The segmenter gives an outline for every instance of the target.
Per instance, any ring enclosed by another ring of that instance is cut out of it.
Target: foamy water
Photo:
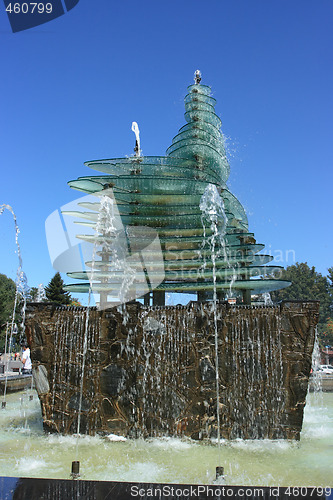
[[[133,440],[111,435],[105,437],[95,436],[65,436],[45,434],[42,427],[39,399],[33,391],[34,399],[30,402],[28,393],[7,395],[7,408],[0,410],[0,475],[5,476],[28,477],[44,477],[66,479],[70,477],[72,460],[79,460],[81,465],[80,471],[82,479],[121,481],[208,484],[212,483],[215,478],[215,468],[219,465],[225,468],[226,483],[232,485],[287,486],[333,486],[332,470],[333,454],[333,393],[324,393],[318,406],[314,396],[310,394],[306,408],[303,429],[300,442],[258,440],[248,441],[240,440],[230,441],[222,440],[220,455],[216,443],[191,441],[190,439],[166,438],[145,440],[141,439]]]
[[[33,475],[34,470],[35,471],[39,471],[44,468],[48,467],[48,465],[46,461],[42,459],[35,458],[29,457],[20,457],[22,458],[18,459],[16,463],[18,471],[20,471],[20,475],[24,475],[28,473]]]

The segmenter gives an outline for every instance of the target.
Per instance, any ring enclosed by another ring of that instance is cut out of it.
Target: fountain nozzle
[[[201,80],[202,79],[200,70],[196,70],[194,74],[194,78],[195,84],[200,84]]]
[[[80,472],[79,474],[80,468],[80,462],[78,461],[73,461],[72,464],[71,478],[76,479],[80,477]]]
[[[224,477],[224,467],[218,466],[216,468],[216,480],[220,477]]]

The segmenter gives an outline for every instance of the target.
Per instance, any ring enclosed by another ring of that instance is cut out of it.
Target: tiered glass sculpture
[[[206,300],[211,297],[214,287],[220,299],[230,296],[241,296],[244,303],[250,303],[251,295],[264,293],[286,287],[291,283],[271,277],[280,267],[265,265],[274,258],[269,255],[258,254],[265,246],[256,242],[253,233],[249,233],[247,216],[240,202],[229,190],[226,185],[230,169],[226,155],[223,136],[220,129],[221,122],[214,109],[216,101],[211,95],[211,88],[201,84],[200,74],[196,71],[195,84],[189,86],[185,101],[185,113],[186,125],[181,128],[164,156],[158,157],[141,156],[138,147],[135,157],[89,161],[84,164],[104,175],[81,177],[69,183],[70,187],[88,194],[94,194],[111,188],[124,228],[130,229],[136,226],[153,228],[158,233],[163,255],[165,277],[154,292],[156,296],[160,292],[198,293],[199,299]],[[214,246],[207,244],[215,229],[205,223],[200,205],[207,186],[212,186],[220,195],[226,219],[226,225],[223,237],[216,240]],[[103,265],[97,266],[96,280],[100,282],[105,293],[112,288],[114,281],[105,275],[112,269],[112,262],[107,267],[105,260],[111,257],[103,255]],[[81,204],[90,210],[71,214],[87,220],[86,224],[96,229],[100,204],[97,200],[94,204]],[[77,283],[66,286],[67,290],[78,292],[89,291],[90,283]],[[74,279],[88,279],[85,272],[67,273]],[[154,252],[149,261],[150,275],[154,272]],[[104,274],[98,275],[102,268]]]

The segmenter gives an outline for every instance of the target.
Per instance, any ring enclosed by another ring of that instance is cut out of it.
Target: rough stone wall
[[[86,308],[70,307],[57,308],[49,304],[28,304],[26,318],[26,333],[31,346],[34,379],[41,403],[45,429],[52,432],[77,433],[80,408],[80,433],[111,433],[133,437],[182,434],[198,439],[217,436],[215,325],[212,303],[192,303],[187,306],[169,306],[145,307],[138,303],[102,311],[90,308],[88,322]],[[281,438],[299,439],[308,384],[319,306],[319,302],[287,302],[271,307],[217,305],[216,318],[218,337],[218,354],[220,397],[220,432],[222,438],[231,439]],[[87,347],[85,362],[83,356],[85,339]],[[79,394],[82,385],[82,400]]]

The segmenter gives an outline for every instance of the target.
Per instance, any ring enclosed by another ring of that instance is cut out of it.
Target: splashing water
[[[132,122],[132,130],[135,134],[136,138],[136,143],[134,151],[135,151],[135,155],[139,157],[140,155],[141,157],[140,139],[140,135],[139,128],[137,122]]]
[[[107,195],[102,195],[100,201],[100,205],[97,222],[95,230],[95,239],[92,258],[91,269],[89,273],[90,286],[88,297],[88,306],[86,310],[84,333],[82,355],[82,362],[80,386],[78,413],[77,436],[79,437],[80,433],[84,378],[88,344],[91,340],[89,337],[90,327],[89,320],[91,296],[94,286],[94,282],[99,279],[103,284],[111,286],[120,280],[120,289],[117,288],[117,297],[111,296],[111,299],[115,301],[113,305],[126,302],[128,291],[135,278],[135,272],[126,261],[126,256],[127,250],[125,238],[119,235],[120,231],[117,227],[114,209],[114,202],[113,198]],[[110,289],[100,293],[99,309],[103,309],[113,304],[109,299]],[[104,277],[99,278],[99,271],[102,271]],[[98,256],[102,260],[97,260]]]
[[[89,316],[90,306],[91,294],[91,290],[89,290],[88,301],[88,306],[86,310],[85,322],[84,335],[84,339],[82,357],[81,379],[80,380],[79,404],[78,409],[77,433],[76,456],[76,460],[78,456],[78,440],[80,435],[81,417],[82,410],[83,390],[85,367],[88,345],[88,338]]]
[[[43,284],[39,284],[37,293],[36,302],[42,302],[46,300],[46,294],[45,289]]]
[[[101,277],[100,282],[105,284],[106,289],[108,284],[110,288],[100,293],[100,298],[99,309],[103,309],[108,306],[126,303],[129,299],[129,290],[135,279],[135,271],[129,263],[127,258],[128,254],[127,238],[123,226],[117,225],[117,221],[115,213],[114,198],[104,194],[101,198],[97,224],[95,232],[95,240],[92,263],[92,267],[89,278],[92,289],[94,290],[93,281],[98,280],[99,272],[101,270]],[[101,256],[101,260],[97,260],[97,256]]]
[[[16,275],[16,289],[11,324],[10,331],[9,350],[5,370],[6,374],[4,392],[4,401],[6,401],[7,383],[9,360],[11,356],[12,344],[14,330],[16,329],[15,320],[15,314],[20,296],[23,302],[21,313],[21,322],[20,326],[22,330],[24,330],[26,303],[29,288],[27,284],[27,278],[22,269],[22,259],[19,241],[19,235],[20,231],[17,222],[17,218],[13,209],[9,204],[2,204],[0,207],[0,215],[2,215],[6,209],[12,214],[15,227],[15,239],[19,264]],[[6,340],[6,348],[7,346],[7,339],[8,329],[7,327]],[[7,354],[5,349],[5,358]]]
[[[231,485],[284,486],[289,484],[315,487],[332,484],[331,464],[333,425],[332,413],[333,407],[333,393],[324,393],[324,408],[306,406],[304,429],[300,443],[283,440],[252,440],[222,441],[222,446],[227,484]],[[216,463],[216,447],[203,442],[177,438],[141,439],[130,439],[114,442],[111,436],[87,436],[80,437],[79,445],[81,464],[81,473],[84,480],[179,483],[188,484],[212,484]],[[25,398],[28,429],[24,429],[25,418],[21,415],[20,393],[8,394],[10,410],[0,413],[0,442],[1,446],[0,469],[3,476],[30,477],[46,477],[68,479],[76,443],[74,437],[43,433],[40,404],[37,396],[30,402],[29,397]],[[324,433],[319,437],[314,431],[322,429]]]
[[[77,428],[76,451],[76,460],[78,460],[78,453],[81,424],[82,403],[83,399],[83,392],[85,369],[88,345],[88,338],[89,320],[92,289],[92,284],[95,278],[96,266],[96,257],[99,245],[98,241],[101,231],[101,225],[105,226],[104,220],[106,217],[106,213],[102,209],[104,204],[101,202],[101,208],[98,215],[98,220],[95,231],[95,239],[92,257],[92,267],[89,276],[90,285],[88,295],[88,302],[85,314],[82,356],[81,374],[80,383],[79,398],[78,413]],[[113,220],[111,220],[109,226],[109,232],[114,231]],[[103,299],[101,293],[100,300],[100,305]],[[105,238],[105,230],[103,234]],[[103,247],[103,241],[102,243],[102,249]]]
[[[213,265],[216,271],[215,261],[217,257],[222,256],[226,263],[226,268],[233,270],[231,277],[229,287],[228,297],[232,297],[233,293],[233,285],[237,278],[236,268],[231,265],[229,261],[229,257],[226,248],[226,243],[225,238],[227,230],[228,219],[225,212],[224,202],[215,185],[209,183],[200,201],[200,209],[202,213],[202,222],[204,230],[204,246],[207,242],[211,249],[213,242],[214,244],[214,251],[212,255]],[[209,237],[206,236],[206,224],[207,220],[212,231],[212,235]],[[204,269],[206,265],[205,259],[203,267]]]
[[[224,238],[226,233],[227,223],[228,222],[224,207],[224,203],[215,185],[209,184],[206,188],[200,202],[199,206],[204,218],[211,224],[211,228],[215,230],[213,236],[214,238],[220,246],[225,247],[225,242]]]
[[[200,70],[197,69],[194,74],[194,80],[195,84],[199,85],[202,79],[202,76]]]
[[[211,250],[212,265],[213,271],[213,283],[214,287],[213,292],[213,313],[214,321],[215,343],[215,361],[216,383],[216,398],[217,430],[217,440],[219,449],[220,451],[220,409],[219,386],[219,367],[218,344],[217,310],[216,311],[217,300],[216,277],[216,248],[223,248],[225,253],[225,237],[227,225],[227,218],[225,213],[223,201],[215,185],[209,183],[200,201],[200,209],[202,212],[202,218],[204,230],[205,230],[205,220],[209,222],[212,233],[208,240]]]
[[[322,389],[322,373],[319,369],[321,362],[321,354],[318,336],[317,326],[316,329],[316,333],[314,347],[312,355],[312,370],[310,382],[309,387],[313,390],[314,398],[317,404],[322,405],[323,394]]]
[[[20,232],[19,228],[17,224],[17,219],[12,207],[10,205],[6,204],[2,204],[0,207],[0,215],[4,214],[5,209],[12,213],[14,221],[15,227],[15,239],[17,247],[19,263],[19,268],[17,269],[21,270],[22,268],[22,260],[19,242],[18,237]]]
[[[264,305],[267,306],[272,306],[273,304],[273,300],[272,302],[271,296],[269,292],[266,292],[262,294],[263,299],[264,301]]]

